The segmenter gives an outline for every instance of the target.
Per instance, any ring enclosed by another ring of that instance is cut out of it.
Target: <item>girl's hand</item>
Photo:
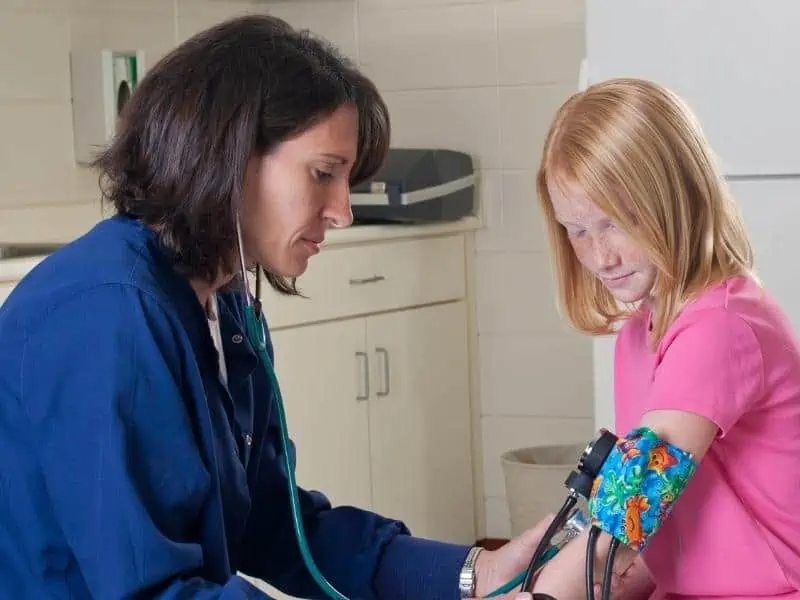
[[[624,571],[620,573],[614,573],[612,577],[611,592],[611,596],[612,600],[644,600],[650,597],[655,587],[648,570],[641,557],[637,557],[631,565]],[[600,600],[602,592],[602,583],[595,585],[594,589],[595,599]]]

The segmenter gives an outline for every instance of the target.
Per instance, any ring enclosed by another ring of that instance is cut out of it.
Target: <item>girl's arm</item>
[[[586,550],[588,533],[584,533],[570,543],[543,569],[534,586],[534,592],[548,594],[559,600],[586,600],[585,573]],[[716,425],[704,417],[681,411],[660,410],[647,413],[642,420],[641,426],[650,428],[663,440],[693,454],[698,463],[706,453],[718,430]],[[604,532],[598,538],[594,563],[594,583],[602,584],[606,560],[611,539],[610,535]],[[638,556],[638,552],[621,544],[616,551],[614,563],[614,574],[619,578],[631,567]]]
[[[651,597],[655,589],[655,585],[649,572],[641,557],[637,557],[629,568],[619,578],[615,575],[612,585],[611,592],[612,600],[646,600]],[[600,599],[601,593],[601,584],[595,584],[595,597]]]
[[[736,314],[724,308],[710,308],[688,315],[668,334],[669,338],[663,345],[667,347],[656,366],[648,397],[642,399],[642,416],[640,426],[650,428],[662,440],[692,454],[695,463],[700,463],[714,440],[725,435],[741,416],[751,409],[763,395],[763,361],[759,342],[748,324]],[[586,535],[574,540],[555,557],[542,572],[534,586],[534,591],[548,594],[559,600],[585,600],[585,563]],[[602,534],[598,541],[594,564],[595,582],[600,584],[610,541],[610,535]],[[618,575],[626,570],[638,555],[635,550],[619,545],[613,571]],[[624,436],[628,432],[616,432]]]

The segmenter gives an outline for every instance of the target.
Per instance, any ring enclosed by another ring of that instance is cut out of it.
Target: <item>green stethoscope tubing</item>
[[[271,385],[279,419],[279,426],[287,477],[293,525],[301,555],[310,574],[323,591],[333,600],[349,600],[328,581],[316,565],[307,542],[304,526],[302,519],[294,469],[288,451],[290,444],[283,400],[276,374],[266,348],[265,324],[259,310],[257,316],[254,304],[248,303],[245,307],[245,322],[248,339],[256,352],[263,366]],[[484,598],[494,598],[510,592],[522,584],[525,576],[525,569],[519,575]],[[542,557],[540,566],[552,558],[559,550],[552,546]]]

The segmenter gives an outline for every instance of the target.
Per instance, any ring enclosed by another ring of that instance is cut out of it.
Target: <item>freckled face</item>
[[[651,292],[655,279],[656,269],[641,250],[594,204],[581,191],[570,187],[565,189],[548,180],[547,186],[556,219],[564,228],[577,258],[583,266],[600,280],[617,300],[624,303],[633,303],[645,299]]]

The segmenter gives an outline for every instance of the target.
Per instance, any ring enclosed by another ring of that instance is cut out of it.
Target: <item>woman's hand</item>
[[[549,515],[533,527],[529,529],[497,550],[492,551],[484,550],[478,556],[476,564],[476,594],[478,598],[483,598],[487,595],[516,577],[527,568],[539,543],[555,515]],[[518,598],[520,593],[515,591],[503,596],[497,597],[501,600],[508,600]],[[522,595],[521,598],[530,598],[530,595]]]

